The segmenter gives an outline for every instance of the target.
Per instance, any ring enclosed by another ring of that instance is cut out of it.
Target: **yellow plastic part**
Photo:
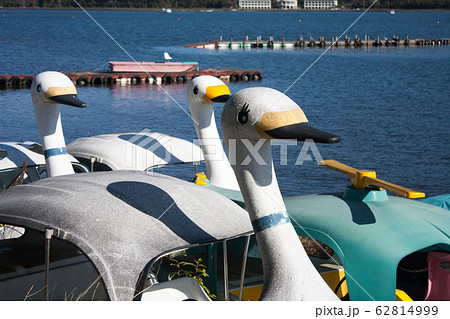
[[[345,273],[343,269],[339,270],[338,270],[326,272],[321,273],[321,275],[324,280],[328,285],[332,291],[334,291],[341,279],[345,277]],[[338,290],[336,295],[340,298],[341,298],[348,294],[348,290],[347,283],[348,282],[344,281]]]
[[[396,289],[396,301],[414,301],[402,290]]]
[[[358,170],[352,167],[346,165],[334,160],[323,160],[320,164],[326,167],[339,172],[346,174],[350,179],[352,184],[355,189],[363,189],[368,186],[372,186],[387,190],[394,193],[407,198],[420,198],[425,197],[425,193],[406,188],[380,179],[376,178],[376,172],[372,171],[364,170]]]
[[[198,185],[207,185],[206,178],[206,176],[204,172],[200,172],[195,174],[195,179],[194,183]]]
[[[321,274],[322,278],[326,281],[330,288],[334,290],[340,280],[345,276],[345,272],[342,270],[324,273]],[[256,285],[258,286],[247,287],[243,289],[242,296],[242,300],[249,301],[256,301],[260,298],[262,291],[263,285]],[[396,301],[414,301],[402,290],[396,289]],[[341,298],[346,295],[347,295],[348,291],[346,281],[344,281],[338,291],[337,296]],[[229,293],[239,297],[239,289],[231,290]]]
[[[256,285],[258,286],[254,286],[243,288],[242,293],[242,300],[249,301],[258,301],[261,295],[263,287],[263,285]],[[236,290],[230,290],[230,294],[232,294],[236,296],[239,296],[239,289],[234,289]]]

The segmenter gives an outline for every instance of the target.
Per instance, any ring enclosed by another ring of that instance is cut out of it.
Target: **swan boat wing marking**
[[[98,162],[108,165],[113,170],[147,170],[153,167],[157,167],[174,164],[189,163],[197,163],[205,160],[200,147],[188,141],[178,138],[155,132],[142,132],[138,133],[108,134],[84,138],[80,138],[68,144],[67,149],[70,154],[76,157],[89,160],[94,157]]]

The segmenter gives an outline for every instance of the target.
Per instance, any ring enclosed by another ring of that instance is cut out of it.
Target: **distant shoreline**
[[[310,10],[298,9],[286,10],[280,9],[260,10],[226,9],[196,8],[178,8],[176,9],[172,9],[172,13],[175,13],[179,11],[189,11],[196,12],[208,10],[218,11],[241,12],[266,12],[270,11],[279,12],[277,11],[286,12],[364,12],[365,9],[356,10],[354,9],[323,10]],[[160,12],[162,8],[121,8],[99,7],[85,8],[88,12],[90,10],[101,11],[155,11]],[[397,12],[450,12],[450,8],[446,9],[396,9],[378,8],[376,9],[371,9],[370,12],[387,12],[391,10],[395,10]],[[49,7],[0,7],[0,10],[64,10],[83,11],[79,8],[73,8],[63,7],[59,8]]]

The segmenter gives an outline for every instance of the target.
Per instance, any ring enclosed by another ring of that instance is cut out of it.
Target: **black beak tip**
[[[78,99],[77,95],[71,94],[67,94],[69,95],[63,95],[55,96],[49,99],[56,103],[72,106],[80,108],[83,108],[87,106],[87,104]]]
[[[332,144],[337,143],[341,141],[341,140],[340,136],[334,135],[336,136],[333,136],[329,137],[327,141],[323,143]]]
[[[334,144],[340,142],[341,139],[340,136],[335,135],[324,131],[321,131],[317,130],[317,131],[310,135],[306,137],[307,138],[303,137],[298,141],[305,141],[306,139],[310,139],[317,143],[326,144]]]
[[[224,103],[228,101],[228,99],[232,96],[228,94],[226,94],[224,95],[218,96],[210,100],[214,102]]]

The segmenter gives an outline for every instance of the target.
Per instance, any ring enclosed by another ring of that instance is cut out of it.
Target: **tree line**
[[[120,8],[141,9],[150,8],[148,9],[165,8],[228,8],[237,7],[238,3],[238,0],[76,0],[83,8]],[[6,7],[57,8],[78,8],[79,6],[72,0],[0,0],[0,6]]]
[[[238,8],[238,0],[76,0],[80,5],[86,8],[118,8],[143,9],[147,8],[151,9],[162,8],[204,8],[217,9]],[[378,0],[372,8],[377,9],[450,9],[450,0]],[[5,7],[56,8],[76,8],[79,6],[72,0],[0,0],[0,6]],[[376,0],[339,0],[339,7],[354,8],[367,8]],[[298,0],[298,7],[303,8],[304,0]],[[277,0],[272,0],[272,8],[276,8]]]

